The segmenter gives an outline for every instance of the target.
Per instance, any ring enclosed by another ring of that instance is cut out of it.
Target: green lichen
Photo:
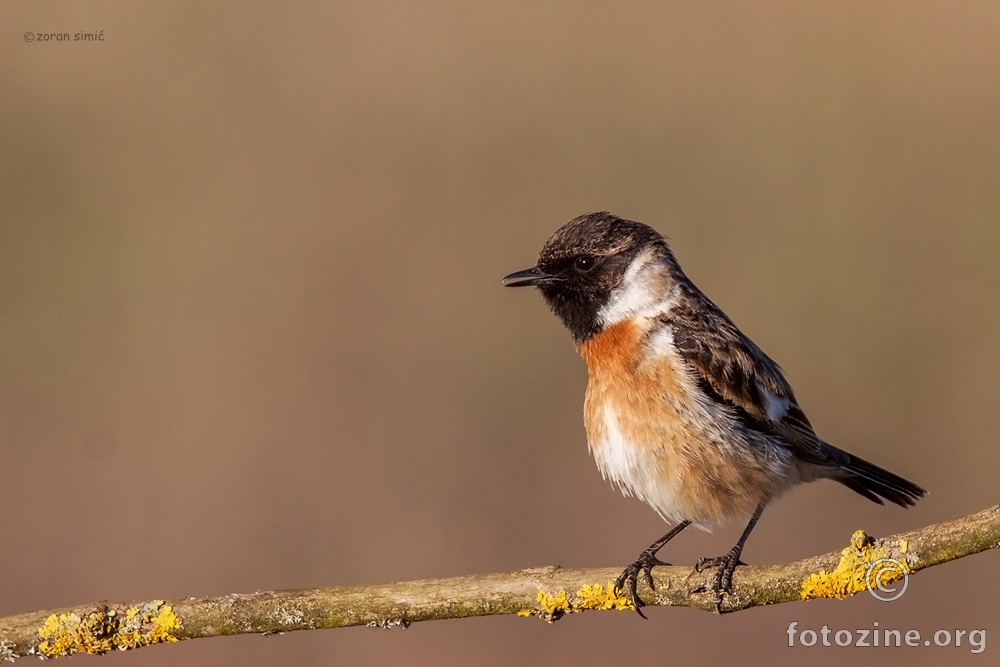
[[[553,595],[544,590],[539,590],[537,597],[538,609],[523,609],[518,612],[518,616],[530,616],[537,615],[550,623],[554,622],[567,613],[577,613],[588,610],[617,610],[634,609],[630,600],[617,592],[613,583],[609,582],[606,588],[600,585],[586,585],[581,588],[572,596],[568,596],[564,589]]]
[[[851,538],[851,545],[844,549],[837,567],[831,572],[822,571],[812,574],[802,584],[800,596],[803,600],[818,598],[845,598],[867,590],[878,582],[885,584],[901,579],[912,572],[909,561],[912,556],[906,554],[907,545],[905,540],[900,542],[898,551],[894,553],[890,543],[876,541],[861,530],[857,530]]]
[[[270,615],[281,624],[287,626],[296,625],[302,622],[304,617],[303,613],[297,609],[287,610],[284,606],[280,606]]]
[[[166,605],[162,600],[155,600],[138,607],[130,607],[121,612],[105,607],[100,607],[82,616],[74,612],[50,615],[43,626],[38,629],[39,641],[37,649],[40,654],[49,657],[67,656],[76,653],[103,654],[113,649],[124,650],[157,643],[178,641],[171,631],[181,628],[180,624],[170,605]]]
[[[0,661],[9,662],[14,662],[18,655],[15,651],[15,646],[0,639]]]

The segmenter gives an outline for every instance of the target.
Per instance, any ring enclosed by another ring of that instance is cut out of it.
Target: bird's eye
[[[596,265],[596,261],[594,257],[586,255],[575,258],[574,266],[577,272],[582,273],[589,273]]]

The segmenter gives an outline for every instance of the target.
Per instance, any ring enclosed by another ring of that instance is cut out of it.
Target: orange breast
[[[588,366],[589,379],[585,404],[585,422],[589,445],[602,473],[629,494],[641,498],[669,520],[685,518],[707,524],[735,514],[749,514],[765,495],[775,493],[778,471],[737,433],[720,408],[716,412],[696,395],[698,388],[682,359],[668,347],[653,351],[645,344],[648,331],[632,321],[622,321],[578,346]]]
[[[688,396],[672,363],[666,357],[647,361],[644,343],[646,332],[633,322],[626,320],[608,328],[579,346],[580,353],[588,365],[589,378],[585,408],[585,421],[591,448],[600,447],[606,439],[605,409],[611,409],[619,416],[619,427],[628,440],[634,443],[653,443],[663,438],[663,431],[683,429],[675,402],[688,403]]]

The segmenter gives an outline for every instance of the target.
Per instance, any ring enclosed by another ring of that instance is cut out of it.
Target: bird
[[[927,493],[922,487],[827,442],[817,436],[782,369],[685,275],[666,239],[652,227],[603,211],[578,216],[555,231],[542,247],[535,266],[503,277],[502,284],[509,287],[536,287],[551,310],[568,329],[588,369],[583,417],[589,449],[603,477],[653,508],[672,527],[628,565],[614,583],[615,591],[627,596],[641,617],[644,604],[636,589],[639,576],[654,590],[651,569],[669,564],[656,556],[664,545],[692,524],[707,530],[739,517],[748,521],[737,543],[724,556],[700,558],[694,569],[717,568],[711,582],[714,611],[721,615],[723,596],[732,593],[732,580],[747,540],[767,506],[792,487],[819,479],[832,479],[872,501],[910,507]]]

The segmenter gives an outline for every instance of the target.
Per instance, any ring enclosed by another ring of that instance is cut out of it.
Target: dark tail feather
[[[883,504],[883,498],[903,507],[910,507],[926,494],[925,490],[919,486],[897,475],[855,456],[851,456],[851,460],[841,468],[845,473],[843,477],[836,477],[838,481],[863,496],[879,504]]]

